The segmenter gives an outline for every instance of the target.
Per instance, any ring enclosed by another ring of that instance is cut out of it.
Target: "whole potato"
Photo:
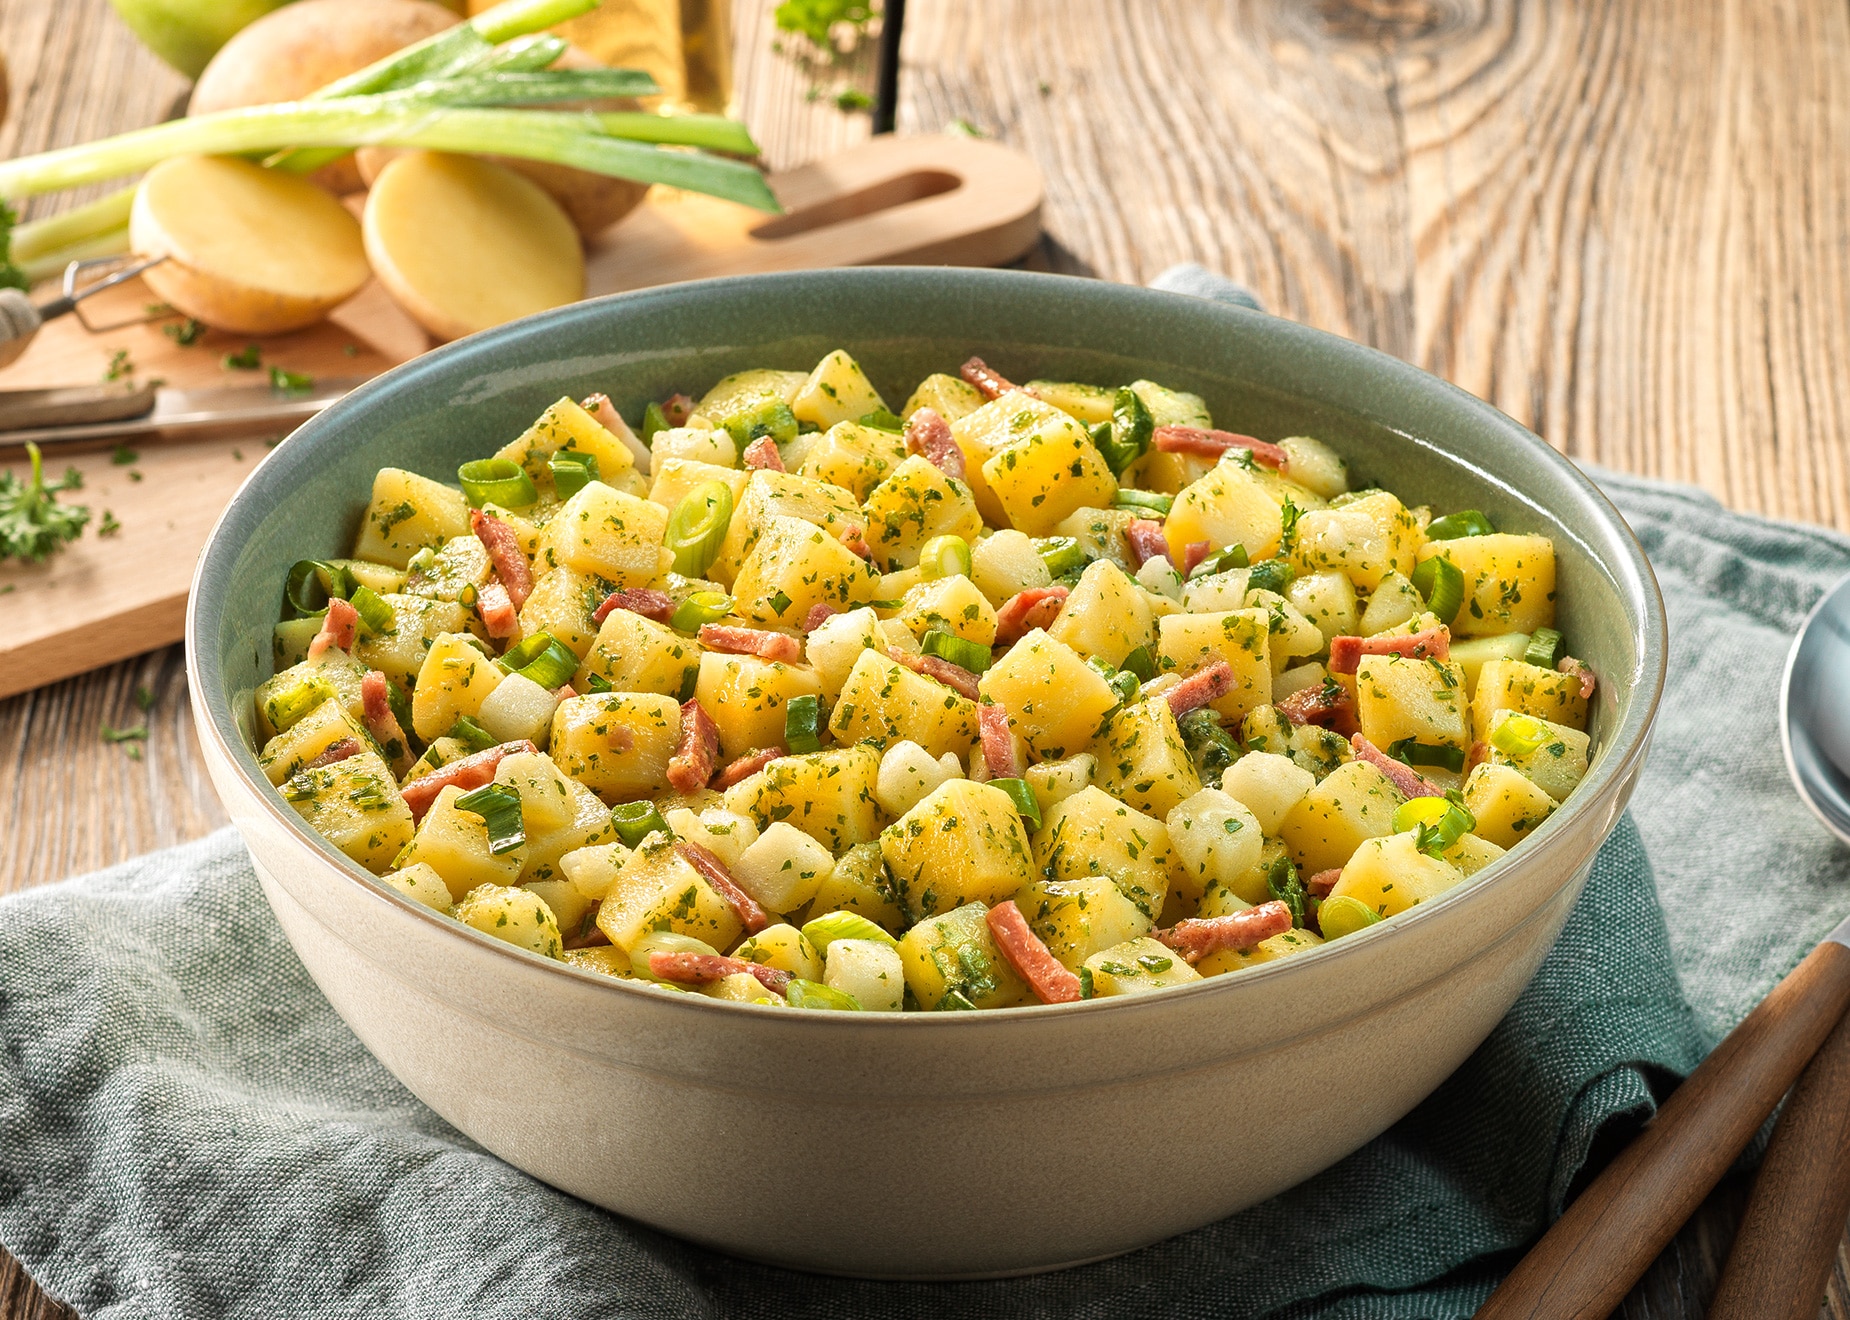
[[[456,13],[432,0],[298,0],[255,21],[231,38],[201,73],[188,104],[189,115],[299,99],[410,44],[424,39],[460,22]],[[365,184],[353,156],[348,156],[315,172],[314,180],[337,194],[357,191]]]

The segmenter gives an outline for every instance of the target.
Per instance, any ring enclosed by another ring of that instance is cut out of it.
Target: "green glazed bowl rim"
[[[397,394],[493,377],[505,370],[505,346],[522,339],[572,337],[584,342],[625,317],[675,304],[731,307],[748,302],[774,306],[798,290],[825,297],[903,302],[906,293],[940,294],[948,284],[981,301],[1053,297],[1075,323],[1134,325],[1140,317],[1194,318],[1209,343],[1216,328],[1273,339],[1289,355],[1329,369],[1363,372],[1381,399],[1417,397],[1495,435],[1519,458],[1541,466],[1567,485],[1600,535],[1574,534],[1629,607],[1628,627],[1637,656],[1629,700],[1592,769],[1573,795],[1513,852],[1449,891],[1370,928],[1287,959],[1149,994],[961,1013],[880,1014],[903,1031],[1003,1029],[1053,1013],[1130,1014],[1211,998],[1340,957],[1353,957],[1413,927],[1437,920],[1499,884],[1518,865],[1544,865],[1593,808],[1634,774],[1646,750],[1665,683],[1668,633],[1664,604],[1651,566],[1621,513],[1577,466],[1508,415],[1456,386],[1384,352],[1284,318],[1199,297],[1076,277],[994,269],[885,266],[723,277],[594,298],[518,320],[433,349],[363,384],[294,431],[260,461],[218,518],[198,561],[186,612],[186,659],[199,731],[237,770],[277,823],[388,905],[492,953],[677,1012],[764,1011],[762,1006],[725,1002],[698,995],[672,995],[533,954],[478,931],[389,888],[314,832],[281,799],[262,773],[232,711],[220,643],[236,556],[261,516],[280,501],[295,475],[312,466],[316,445],[363,421],[374,405]],[[1385,409],[1345,402],[1330,405],[1439,455],[1532,508],[1542,508],[1518,482],[1406,429]],[[778,1021],[819,1030],[868,1023],[861,1014],[782,1013]],[[1134,346],[1100,349],[1096,337],[1072,349],[1135,356]]]

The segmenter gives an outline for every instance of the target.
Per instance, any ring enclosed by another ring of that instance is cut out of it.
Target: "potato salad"
[[[1555,548],[1473,510],[1433,511],[1352,476],[1338,452],[1308,436],[1265,440],[1219,428],[1200,397],[1145,380],[1113,385],[1005,378],[979,358],[919,382],[897,413],[845,350],[804,371],[750,370],[652,404],[633,425],[603,395],[555,402],[523,433],[443,479],[391,467],[378,471],[349,558],[297,562],[284,584],[273,675],[254,695],[261,765],[286,802],[333,846],[412,900],[536,955],[663,990],[780,1007],[879,1012],[988,1009],[1138,994],[1232,973],[1350,936],[1455,887],[1526,839],[1586,775],[1593,676],[1555,629]]]

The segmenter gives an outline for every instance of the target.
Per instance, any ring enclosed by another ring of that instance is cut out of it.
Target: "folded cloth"
[[[1850,906],[1838,893],[1843,855],[1787,788],[1776,742],[1777,685],[1788,639],[1809,605],[1850,567],[1850,540],[1727,512],[1697,491],[1599,474],[1653,557],[1670,611],[1673,655],[1657,740],[1630,813],[1604,848],[1561,940],[1506,1020],[1435,1094],[1376,1141],[1304,1185],[1227,1220],[1115,1260],[1037,1278],[971,1284],[891,1284],[819,1278],[746,1263],[684,1244],[555,1192],[486,1154],[409,1096],[330,1010],[285,942],[230,831],[91,876],[0,899],[0,1241],[44,1287],[88,1316],[495,1317],[991,1317],[1468,1317],[1516,1252],[1559,1212],[1577,1179],[1654,1111],[1657,1100]]]

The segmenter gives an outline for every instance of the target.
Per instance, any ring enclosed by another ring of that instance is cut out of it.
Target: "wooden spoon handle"
[[[1850,1006],[1850,950],[1834,935],[1811,952],[1677,1089],[1655,1118],[1579,1197],[1477,1312],[1477,1320],[1541,1317],[1551,1320],[1596,1320],[1609,1315],[1739,1154]]]
[[[1850,1212],[1850,1016],[1845,1016],[1810,1063],[1784,1107],[1708,1315],[1710,1320],[1816,1320]]]

